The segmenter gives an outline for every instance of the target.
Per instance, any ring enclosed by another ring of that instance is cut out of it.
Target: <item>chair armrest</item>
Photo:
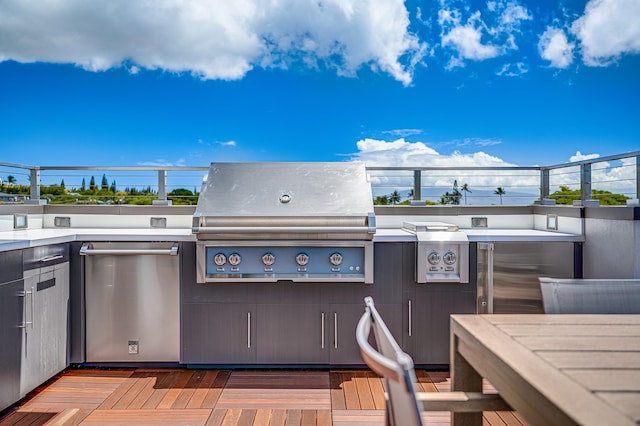
[[[416,392],[416,398],[425,411],[473,412],[490,411],[508,411],[512,409],[502,398],[499,394],[487,394],[480,392]]]

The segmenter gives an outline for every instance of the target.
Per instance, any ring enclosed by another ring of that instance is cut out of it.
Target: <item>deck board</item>
[[[184,424],[222,426],[312,426],[383,425],[385,412],[384,385],[382,380],[370,370],[361,369],[313,370],[215,370],[168,368],[109,369],[82,368],[66,370],[0,419],[0,426],[27,425],[31,426],[120,425],[150,424],[165,425]],[[419,385],[418,390],[430,392],[450,390],[450,377],[448,371],[430,371],[418,369],[416,373]],[[527,424],[514,412],[485,412],[483,422],[487,426],[522,426]],[[430,412],[422,416],[428,426],[450,425],[450,412]],[[485,392],[495,391],[489,383],[484,383]]]

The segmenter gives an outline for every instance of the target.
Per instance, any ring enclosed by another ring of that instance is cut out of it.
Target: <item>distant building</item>
[[[13,194],[9,194],[0,192],[0,203],[12,204],[19,203],[24,203],[26,197],[25,195]]]

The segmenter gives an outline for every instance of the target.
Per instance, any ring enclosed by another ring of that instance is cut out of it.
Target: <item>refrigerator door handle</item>
[[[478,243],[478,250],[482,250],[487,252],[486,279],[486,285],[485,300],[482,301],[482,305],[486,307],[486,313],[492,314],[494,311],[494,270],[494,243]]]

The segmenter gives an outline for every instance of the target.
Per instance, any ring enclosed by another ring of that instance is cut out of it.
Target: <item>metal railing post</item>
[[[30,170],[30,200],[25,200],[25,204],[46,204],[46,200],[40,200],[40,169],[37,167],[28,169]]]
[[[413,200],[421,200],[421,170],[414,170],[414,175],[413,196]]]
[[[167,171],[165,170],[158,170],[158,200],[153,200],[151,204],[158,205],[172,205],[172,201],[167,199],[166,187],[166,183]]]
[[[555,200],[552,200],[549,198],[550,194],[550,170],[546,168],[540,168],[540,204],[555,204]]]
[[[581,204],[584,205],[591,204],[592,194],[591,163],[580,164],[580,184]]]
[[[636,158],[636,199],[640,200],[640,155],[637,155]]]

